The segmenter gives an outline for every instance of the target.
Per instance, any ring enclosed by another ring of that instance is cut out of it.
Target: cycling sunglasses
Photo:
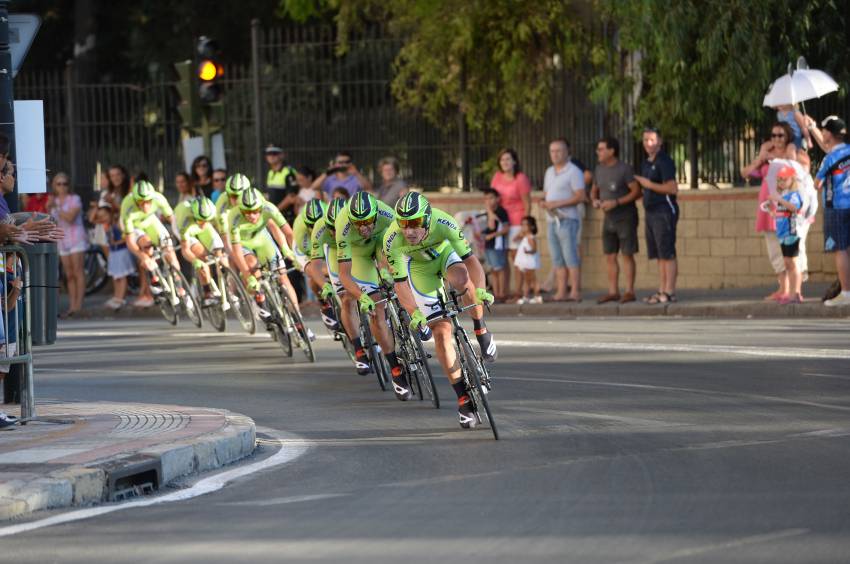
[[[375,217],[372,218],[364,220],[356,220],[352,219],[351,222],[355,227],[365,227],[373,225],[375,222]]]
[[[411,229],[420,228],[424,226],[425,220],[424,216],[412,219],[408,219],[398,218],[397,221],[400,227],[404,229]]]

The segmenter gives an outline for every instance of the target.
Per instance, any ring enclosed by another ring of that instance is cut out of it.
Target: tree
[[[699,0],[631,0],[619,2],[597,2],[597,8],[612,31],[607,39],[594,43],[592,60],[600,72],[590,81],[592,99],[608,104],[609,109],[621,113],[627,110],[630,96],[637,90],[636,123],[657,125],[672,135],[679,135],[692,128],[702,132],[714,132],[739,117],[755,121],[764,115],[762,100],[769,84],[786,71],[786,64],[804,54],[813,68],[822,68],[847,85],[847,68],[843,61],[848,49],[847,26],[850,22],[841,2],[830,0],[813,0],[801,3],[788,0],[728,0],[721,2],[706,2]],[[638,58],[638,68],[625,64]]]
[[[462,112],[469,127],[474,132],[494,134],[502,131],[522,113],[539,120],[547,109],[553,85],[554,69],[559,66],[576,66],[581,59],[581,26],[569,3],[562,0],[468,0],[461,2],[450,0],[326,0],[318,3],[312,0],[282,0],[282,12],[296,21],[333,16],[339,29],[340,52],[345,51],[350,33],[365,22],[385,22],[390,33],[402,39],[402,47],[395,60],[392,90],[401,107],[419,111],[435,125],[452,128],[458,111]]]

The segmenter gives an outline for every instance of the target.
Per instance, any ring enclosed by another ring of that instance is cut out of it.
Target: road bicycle
[[[412,391],[422,401],[429,399],[435,408],[440,408],[440,401],[428,360],[432,356],[425,351],[419,332],[410,330],[409,325],[411,320],[409,314],[401,305],[393,286],[385,282],[381,284],[380,290],[383,298],[375,304],[385,303],[386,316],[394,337],[395,351],[400,361],[407,371]]]
[[[220,253],[215,253],[205,261],[210,271],[210,285],[216,298],[215,302],[211,304],[204,304],[201,298],[201,309],[214,329],[220,332],[225,332],[228,312],[233,312],[244,331],[251,335],[256,332],[256,325],[253,301],[239,276],[231,269],[223,263],[224,255]],[[194,286],[196,295],[202,298],[203,292],[201,283],[196,270],[194,278]]]
[[[296,305],[291,300],[288,293],[279,279],[280,273],[287,273],[295,269],[272,268],[268,265],[263,265],[260,269],[259,283],[260,290],[266,298],[270,318],[267,323],[274,339],[280,344],[286,356],[293,357],[293,348],[299,348],[303,351],[309,362],[316,362],[316,357],[313,349],[311,336]]]
[[[472,407],[479,424],[488,423],[495,439],[500,439],[488,400],[488,394],[492,388],[492,381],[488,370],[477,347],[473,347],[467,333],[457,318],[465,311],[475,307],[480,304],[462,305],[461,298],[467,292],[458,293],[452,288],[444,288],[438,295],[439,302],[444,312],[438,319],[448,319],[451,323],[455,349],[460,365],[462,378],[468,395],[472,403]]]

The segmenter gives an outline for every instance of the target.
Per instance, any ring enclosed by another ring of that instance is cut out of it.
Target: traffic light
[[[197,43],[198,64],[196,73],[200,83],[198,91],[198,96],[202,104],[209,105],[219,102],[223,96],[223,89],[219,79],[224,75],[224,70],[220,60],[220,50],[218,44],[215,40],[202,36]]]
[[[178,76],[178,80],[176,84],[176,88],[179,99],[177,109],[180,116],[183,127],[191,131],[200,128],[202,119],[199,95],[193,60],[188,60],[173,64]]]

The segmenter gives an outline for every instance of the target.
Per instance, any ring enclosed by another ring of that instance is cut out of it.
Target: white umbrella
[[[763,106],[774,107],[784,105],[792,105],[812,99],[818,98],[824,95],[838,90],[838,84],[828,75],[822,71],[814,69],[801,69],[782,76],[773,83],[764,99]]]

